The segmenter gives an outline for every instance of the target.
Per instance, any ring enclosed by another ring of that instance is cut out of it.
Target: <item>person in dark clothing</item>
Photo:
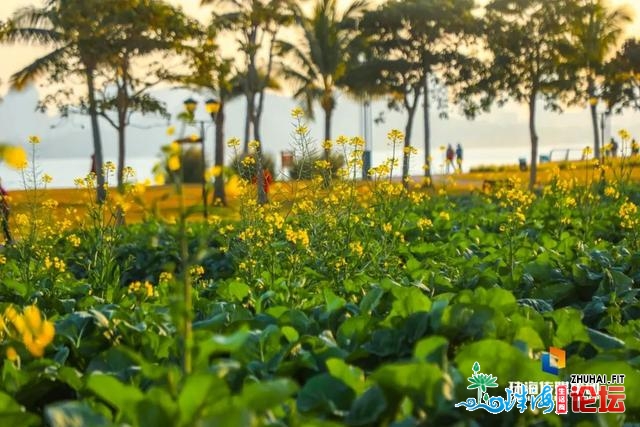
[[[459,173],[463,173],[462,172],[463,150],[460,144],[458,142],[456,149],[456,160],[457,168]]]
[[[0,221],[3,231],[5,238],[5,242],[9,244],[14,243],[10,232],[9,223],[9,217],[10,211],[9,207],[8,192],[4,189],[0,182]]]
[[[454,160],[455,156],[455,152],[452,146],[449,144],[446,151],[446,172],[448,175],[450,167],[453,172],[455,172]]]

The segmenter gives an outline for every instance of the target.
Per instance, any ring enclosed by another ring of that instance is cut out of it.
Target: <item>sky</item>
[[[31,87],[21,93],[7,92],[7,82],[11,74],[47,51],[33,46],[12,46],[0,45],[0,82],[0,97],[5,98],[0,104],[0,141],[24,144],[29,134],[37,134],[50,145],[41,143],[44,157],[69,157],[88,158],[92,151],[88,121],[83,117],[70,119],[62,122],[56,117],[34,112],[35,106],[43,91],[37,87]],[[453,108],[447,121],[432,115],[432,147],[460,142],[469,149],[468,164],[517,163],[517,157],[529,157],[528,113],[523,106],[508,104],[502,108],[495,108],[472,121],[465,119]],[[592,144],[592,133],[589,113],[586,107],[569,109],[562,114],[545,112],[540,105],[537,123],[540,139],[541,153],[568,148],[574,149]],[[272,96],[268,98],[262,127],[263,139],[268,142],[273,155],[279,158],[279,151],[290,147],[292,128],[289,112],[296,104],[288,98]],[[132,127],[129,132],[131,143],[128,149],[128,157],[154,157],[166,140],[165,131],[167,124],[156,118],[141,118],[138,123],[139,127]],[[338,108],[334,116],[333,131],[335,136],[342,134],[349,136],[362,135],[361,106],[343,96],[338,101]],[[387,112],[384,103],[373,103],[373,118],[384,111],[387,120],[381,125],[374,125],[371,144],[374,151],[374,165],[376,161],[375,150],[382,152],[386,149],[385,134],[392,128],[404,129],[404,118],[402,114]],[[614,116],[607,125],[607,135],[623,128],[640,138],[640,112],[628,112],[620,116]],[[226,137],[242,136],[244,105],[242,101],[235,101],[228,106]],[[211,6],[201,7],[200,0],[169,0],[200,20],[206,21],[211,13]],[[194,94],[166,89],[158,96],[168,104],[171,113],[175,115],[182,109],[182,100]],[[0,0],[0,19],[6,19],[19,7],[41,4],[36,0]],[[640,37],[640,0],[610,0],[615,5],[627,4],[637,17],[630,28],[628,35]],[[105,123],[102,128],[106,157],[115,156],[115,134]],[[423,137],[421,116],[417,116],[414,132],[414,145],[420,147]],[[313,139],[320,140],[322,136],[322,120],[310,124]],[[323,114],[316,114],[320,120]]]

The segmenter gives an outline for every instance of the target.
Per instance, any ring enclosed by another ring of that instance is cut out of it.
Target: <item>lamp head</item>
[[[183,104],[184,104],[185,109],[187,112],[192,114],[194,112],[197,105],[197,101],[192,98],[187,98],[189,99],[185,100]]]
[[[220,108],[220,102],[215,98],[209,98],[205,103],[205,107],[207,112],[212,116],[218,113]]]

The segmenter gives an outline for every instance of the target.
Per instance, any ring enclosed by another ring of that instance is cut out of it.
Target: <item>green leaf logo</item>
[[[477,389],[478,395],[477,402],[479,403],[483,400],[488,401],[488,395],[486,395],[487,388],[498,387],[497,378],[490,374],[486,374],[480,373],[480,364],[476,361],[473,366],[473,375],[467,379],[471,383],[466,389]]]

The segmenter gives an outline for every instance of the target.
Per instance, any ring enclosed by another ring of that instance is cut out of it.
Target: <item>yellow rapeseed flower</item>
[[[174,135],[175,131],[175,127],[173,126],[169,126],[166,131],[166,133],[169,137],[170,136]]]
[[[2,151],[2,156],[7,165],[15,169],[19,170],[24,169],[27,165],[27,155],[25,151],[22,147],[16,146],[8,146]]]
[[[28,142],[32,144],[39,144],[41,141],[39,137],[39,136],[34,135],[30,135],[28,138]]]
[[[231,148],[237,147],[240,145],[240,141],[238,138],[234,137],[227,141],[227,146]]]
[[[179,170],[181,166],[181,164],[179,156],[175,155],[171,155],[168,160],[167,162],[167,166],[170,171],[174,172]]]
[[[291,112],[291,116],[296,119],[302,118],[304,115],[304,111],[299,107],[295,107]]]

